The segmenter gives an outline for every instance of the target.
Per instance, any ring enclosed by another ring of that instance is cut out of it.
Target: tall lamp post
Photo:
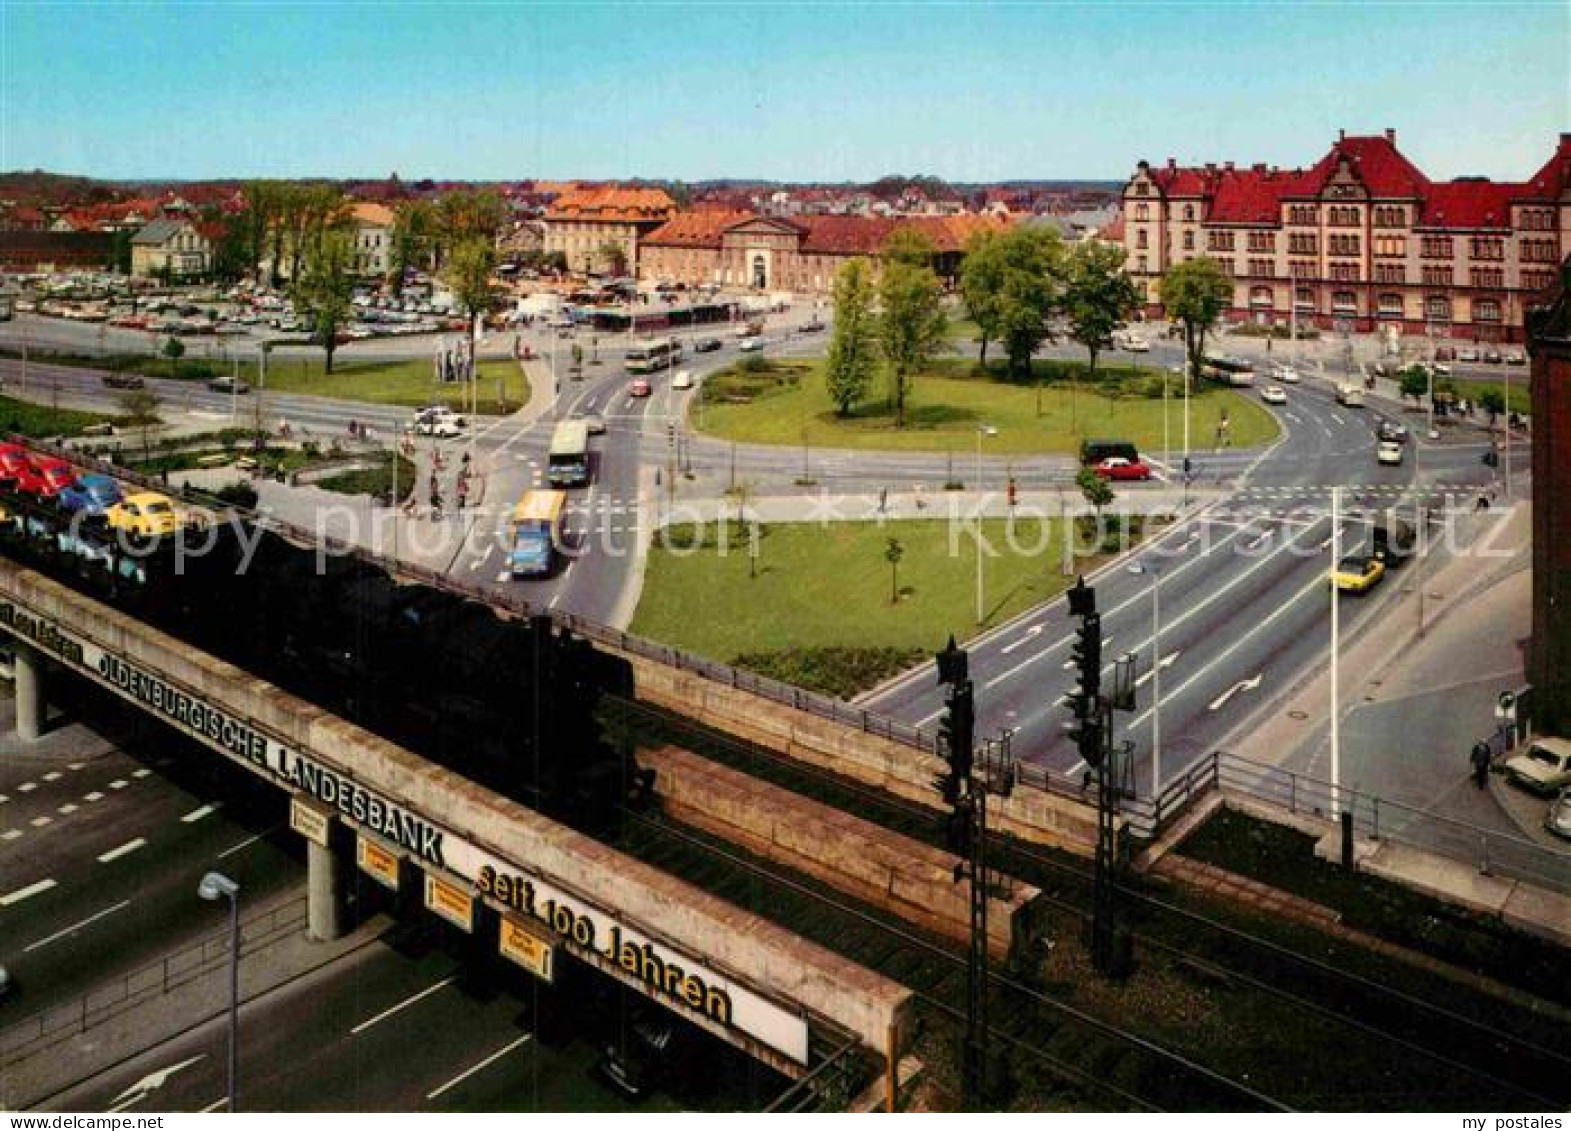
[[[1162,569],[1151,563],[1137,564],[1128,566],[1128,573],[1139,575],[1151,574],[1152,618],[1151,672],[1153,686],[1151,770],[1152,777],[1151,794],[1154,803],[1160,793],[1161,786],[1160,771],[1161,741],[1160,714],[1162,705],[1161,680],[1161,608],[1160,601]]]
[[[997,436],[998,430],[994,425],[984,423],[978,426],[976,434],[976,479],[979,495],[978,529],[976,541],[976,624],[981,625],[984,620],[984,585],[981,525],[982,510],[980,501],[985,497],[982,493],[981,447],[983,438]]]
[[[227,1110],[232,1113],[237,1110],[238,1030],[238,1011],[239,985],[238,974],[240,937],[238,907],[239,884],[220,872],[212,871],[203,876],[198,888],[198,894],[205,900],[212,901],[227,898],[230,905],[230,988]]]

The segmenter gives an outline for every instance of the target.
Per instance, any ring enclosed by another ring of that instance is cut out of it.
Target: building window
[[[1387,236],[1383,235],[1375,237],[1374,244],[1374,254],[1381,256],[1396,257],[1406,256],[1406,241],[1404,236]]]
[[[1248,240],[1248,250],[1252,252],[1271,252],[1275,250],[1274,232],[1250,232]]]
[[[1187,251],[1194,251],[1194,237],[1195,233],[1191,230],[1186,230],[1183,235],[1183,248]]]
[[[1449,297],[1441,295],[1432,295],[1425,298],[1425,310],[1426,320],[1437,322],[1449,322],[1451,318],[1451,301]]]
[[[1357,304],[1354,292],[1348,291],[1335,291],[1332,296],[1332,310],[1334,314],[1357,314]]]
[[[1425,265],[1422,270],[1423,283],[1427,286],[1452,286],[1452,270],[1450,266],[1435,266]]]
[[[1272,291],[1269,287],[1257,286],[1251,289],[1249,302],[1252,307],[1271,307],[1273,303]]]
[[[1397,293],[1385,292],[1378,295],[1378,306],[1380,315],[1384,317],[1401,317],[1403,313],[1403,303],[1402,296]]]
[[[1471,242],[1471,248],[1472,258],[1476,260],[1499,260],[1504,258],[1504,247],[1503,240],[1487,238],[1474,238]]]
[[[1451,237],[1426,236],[1421,240],[1421,253],[1423,257],[1449,259],[1453,258],[1453,245]]]
[[[1140,203],[1136,205],[1135,215],[1135,219],[1139,221],[1144,221],[1149,219],[1149,205],[1145,203]]]
[[[1374,268],[1374,277],[1376,282],[1383,283],[1393,283],[1400,284],[1406,282],[1405,267],[1400,264],[1377,263]]]
[[[1186,205],[1184,208],[1183,217],[1186,222],[1194,222],[1194,209],[1193,205]]]
[[[1142,228],[1137,230],[1137,248],[1144,249],[1148,248],[1148,235],[1147,230]]]
[[[1249,264],[1249,274],[1254,277],[1271,278],[1274,274],[1274,265],[1270,259],[1250,259]]]
[[[1470,272],[1470,281],[1472,286],[1479,288],[1497,289],[1503,286],[1503,271],[1497,268],[1473,268]]]
[[[1499,302],[1493,299],[1479,299],[1474,301],[1472,308],[1473,320],[1479,322],[1501,322],[1501,308]]]

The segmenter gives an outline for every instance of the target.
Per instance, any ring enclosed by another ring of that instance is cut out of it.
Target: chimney
[[[1339,129],[1338,136],[1338,142],[1345,141],[1346,135],[1345,127],[1344,129]]]
[[[1176,170],[1176,159],[1171,156],[1167,158],[1167,168],[1170,170]]]
[[[1394,145],[1396,141],[1396,130],[1393,128],[1387,127],[1384,132],[1387,141]]]
[[[1224,164],[1224,170],[1229,173],[1233,172],[1235,167],[1233,161],[1226,161]]]
[[[1267,167],[1265,163],[1257,163],[1252,166],[1252,171],[1258,174],[1263,174],[1267,171]]]
[[[1208,162],[1205,167],[1208,173],[1214,174],[1218,168],[1215,163]]]

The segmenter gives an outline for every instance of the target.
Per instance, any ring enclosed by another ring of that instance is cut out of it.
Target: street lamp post
[[[990,424],[982,424],[977,427],[976,438],[976,454],[975,477],[977,485],[979,502],[976,544],[976,624],[981,625],[984,620],[984,585],[981,522],[984,510],[982,503],[985,499],[985,494],[982,490],[981,447],[983,438],[997,435],[997,428]]]
[[[1130,564],[1128,571],[1135,575],[1152,574],[1152,624],[1151,669],[1153,689],[1151,769],[1152,774],[1151,795],[1154,804],[1159,795],[1161,787],[1160,770],[1161,741],[1160,715],[1162,704],[1161,681],[1161,608],[1160,601],[1162,570],[1153,564]]]
[[[220,872],[212,871],[203,876],[197,891],[203,900],[214,901],[226,897],[230,905],[230,985],[227,1110],[233,1114],[237,1109],[238,1035],[238,1013],[239,987],[238,972],[240,935],[238,909],[239,884]]]

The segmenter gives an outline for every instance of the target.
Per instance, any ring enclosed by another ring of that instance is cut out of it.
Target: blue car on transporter
[[[90,515],[100,515],[122,500],[122,493],[116,480],[109,476],[100,474],[87,474],[78,477],[73,484],[60,490],[56,497],[58,505],[68,513],[84,512]]]

